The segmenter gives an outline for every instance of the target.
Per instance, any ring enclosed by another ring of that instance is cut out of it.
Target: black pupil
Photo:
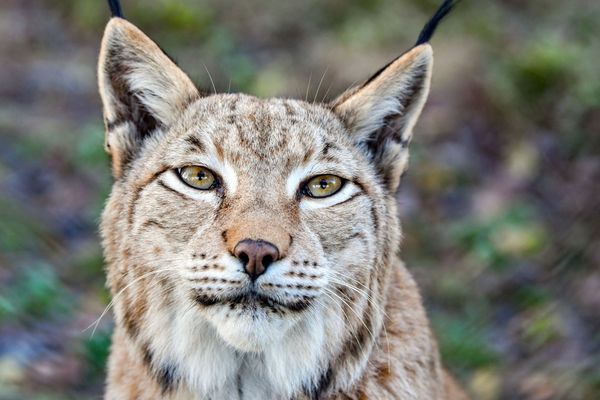
[[[200,171],[197,175],[197,179],[201,181],[202,180],[206,179],[206,172],[204,171]]]
[[[320,185],[321,189],[325,189],[329,186],[329,182],[325,179],[321,179],[320,181]]]

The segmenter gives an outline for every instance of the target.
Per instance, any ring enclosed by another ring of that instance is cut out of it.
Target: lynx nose
[[[260,240],[244,239],[237,243],[233,251],[235,256],[243,263],[245,271],[253,281],[266,271],[270,264],[279,259],[279,251],[276,246],[269,242]]]

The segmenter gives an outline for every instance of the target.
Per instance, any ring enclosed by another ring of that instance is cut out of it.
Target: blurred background
[[[478,399],[600,399],[600,45],[600,1],[480,0],[463,2],[442,25],[433,40],[436,59],[431,96],[413,139],[411,166],[397,194],[406,238],[401,246],[405,261],[420,283],[445,362]],[[111,185],[108,157],[103,153],[103,129],[95,72],[99,44],[109,10],[104,1],[93,0],[1,0],[0,15],[0,399],[100,399],[112,325],[110,313],[99,322],[96,331],[88,329],[109,302],[97,229],[99,215]],[[442,0],[175,1],[122,0],[126,16],[166,49],[201,87],[212,88],[205,65],[218,91],[242,91],[261,96],[287,96],[322,101],[363,80],[414,43],[420,29]]]

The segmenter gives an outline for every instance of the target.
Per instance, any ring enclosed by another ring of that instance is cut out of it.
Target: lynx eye
[[[338,192],[342,187],[344,182],[342,178],[334,175],[320,175],[310,179],[306,184],[303,189],[304,194],[310,197],[317,198],[322,198],[330,196]]]
[[[186,166],[178,169],[178,173],[183,182],[192,187],[196,189],[203,190],[209,190],[213,189],[217,186],[218,182],[213,172],[206,168],[201,166]]]

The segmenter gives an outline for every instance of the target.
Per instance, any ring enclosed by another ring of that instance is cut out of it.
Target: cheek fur
[[[137,201],[136,214],[140,216],[136,220],[132,232],[155,241],[162,246],[185,246],[197,231],[210,227],[215,218],[214,206],[212,201],[202,201],[186,197],[162,187],[161,181],[158,181],[143,192]]]
[[[341,251],[350,246],[354,239],[369,235],[374,229],[370,216],[370,211],[372,204],[367,195],[360,195],[348,202],[335,206],[312,211],[304,211],[303,217],[312,231],[319,236],[326,258]]]

